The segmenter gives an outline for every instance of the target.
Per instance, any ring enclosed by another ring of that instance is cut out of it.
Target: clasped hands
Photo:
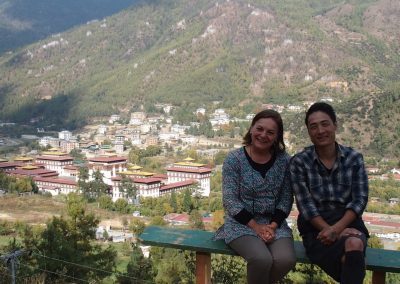
[[[341,232],[339,234],[333,226],[327,226],[318,233],[317,239],[321,241],[324,245],[329,245],[333,243],[342,237],[355,236],[360,236],[361,232],[356,229],[352,228],[346,228]]]
[[[256,233],[263,241],[267,243],[272,242],[275,238],[275,234],[276,226],[273,224],[257,224],[254,226],[252,226],[253,229]]]

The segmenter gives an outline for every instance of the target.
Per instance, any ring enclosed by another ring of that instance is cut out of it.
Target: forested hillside
[[[399,155],[400,117],[399,91],[400,45],[400,2],[392,0],[351,0],[293,0],[283,1],[261,0],[253,1],[170,0],[166,1],[145,1],[110,17],[90,22],[0,57],[0,120],[28,123],[32,118],[35,124],[46,127],[57,126],[71,129],[82,126],[94,117],[135,110],[141,105],[158,102],[171,103],[190,112],[200,106],[209,107],[217,100],[233,114],[243,113],[243,109],[254,112],[261,103],[297,104],[329,97],[334,100],[343,121],[341,139],[352,145],[386,156]],[[287,115],[288,126],[294,136],[303,128],[297,115]]]
[[[32,43],[45,38],[52,34],[63,32],[70,28],[96,19],[100,19],[113,14],[139,1],[137,0],[71,0],[67,1],[57,0],[39,0],[35,1],[27,0],[0,0],[0,54],[12,50],[16,49],[24,45]]]

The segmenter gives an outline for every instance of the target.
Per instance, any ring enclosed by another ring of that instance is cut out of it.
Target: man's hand
[[[357,237],[361,236],[362,234],[361,232],[354,228],[347,228],[343,230],[339,236],[339,238],[344,237],[356,236]]]
[[[338,239],[338,235],[334,228],[331,226],[327,226],[320,231],[317,237],[317,239],[321,241],[324,245],[329,245],[333,243]]]

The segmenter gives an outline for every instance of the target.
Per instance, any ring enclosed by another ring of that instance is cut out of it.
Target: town
[[[86,169],[87,182],[94,180],[97,172],[106,186],[106,192],[114,202],[123,198],[130,204],[140,204],[140,199],[149,197],[156,198],[173,192],[178,193],[190,188],[193,193],[202,197],[209,197],[211,190],[211,177],[221,167],[211,161],[220,153],[224,153],[241,145],[241,137],[237,126],[232,128],[236,123],[242,123],[247,126],[254,115],[253,113],[246,114],[244,119],[232,118],[224,109],[216,107],[211,114],[204,108],[198,108],[194,115],[201,118],[208,117],[207,123],[212,127],[213,133],[217,133],[223,129],[233,128],[232,135],[224,135],[209,137],[199,132],[189,131],[200,127],[200,122],[194,121],[187,125],[175,123],[170,111],[175,107],[169,104],[160,104],[155,107],[161,111],[159,115],[150,115],[144,111],[131,112],[129,121],[123,122],[119,114],[111,115],[106,123],[93,124],[76,133],[66,130],[58,131],[58,137],[21,135],[37,142],[41,150],[24,151],[23,146],[17,154],[6,156],[0,160],[0,171],[17,178],[31,178],[40,193],[46,193],[53,196],[80,191],[81,170]],[[387,223],[388,220],[366,216],[371,219],[371,226],[376,220],[377,232],[382,237],[396,242],[400,240],[399,236],[391,234],[399,228],[398,222]],[[374,165],[367,165],[369,180],[389,180],[400,181],[400,170],[394,167],[387,171]],[[139,162],[138,153],[147,149],[151,156],[162,156],[164,163],[154,172],[144,168]],[[302,112],[309,104],[287,106],[266,104],[260,108],[271,108],[281,112]],[[134,193],[127,193],[123,184],[126,177],[135,189]],[[371,195],[369,201],[370,205],[385,203],[380,197]],[[399,198],[392,197],[386,201],[390,208],[399,205]],[[381,230],[379,222],[386,222],[391,230]],[[285,136],[288,149],[293,152],[289,137]],[[11,140],[7,137],[3,137],[2,142]],[[44,130],[38,128],[38,135]],[[167,159],[168,151],[173,153]],[[291,217],[294,223],[295,212]],[[331,101],[330,97],[324,100]]]

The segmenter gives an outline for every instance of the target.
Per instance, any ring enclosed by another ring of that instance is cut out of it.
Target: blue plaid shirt
[[[290,164],[290,177],[296,199],[298,209],[306,221],[320,215],[320,211],[330,210],[334,210],[338,208],[344,208],[353,210],[359,216],[361,216],[367,204],[368,198],[368,180],[366,172],[364,168],[364,163],[362,155],[351,148],[337,144],[337,158],[332,169],[328,171],[319,160],[314,146],[308,147],[293,157]]]

